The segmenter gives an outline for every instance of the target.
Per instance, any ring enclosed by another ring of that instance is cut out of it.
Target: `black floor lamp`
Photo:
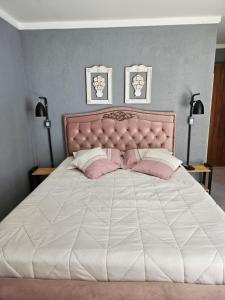
[[[51,134],[51,130],[50,132],[51,126],[51,121],[49,120],[48,109],[48,105],[47,98],[45,97],[39,97],[40,100],[39,101],[36,106],[35,111],[35,116],[38,117],[46,117],[45,122],[44,120],[44,125],[47,129],[48,135],[49,149],[50,153],[51,165],[52,169],[54,166],[54,161],[52,149]],[[44,102],[44,104],[40,101],[43,100]]]
[[[190,103],[190,113],[188,119],[188,136],[187,153],[187,160],[185,168],[188,170],[194,170],[194,167],[189,164],[190,152],[191,131],[191,128],[194,122],[193,114],[204,114],[204,106],[201,100],[195,100],[195,97],[200,95],[200,93],[197,93],[192,95]]]

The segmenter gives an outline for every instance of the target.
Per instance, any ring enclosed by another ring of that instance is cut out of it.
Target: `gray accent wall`
[[[177,126],[176,155],[182,159],[186,159],[187,133],[187,116],[189,112],[189,101],[192,93],[200,92],[205,106],[205,115],[196,116],[192,132],[191,155],[191,162],[198,162],[206,160],[208,130],[209,124],[211,100],[213,71],[217,29],[217,25],[191,25],[187,26],[171,26],[132,28],[57,30],[27,31],[21,32],[23,45],[26,73],[28,85],[27,96],[30,101],[30,107],[34,107],[38,95],[45,95],[49,101],[49,111],[52,122],[52,133],[54,154],[57,164],[64,159],[65,155],[64,147],[62,117],[66,113],[75,113],[92,111],[109,106],[103,105],[86,105],[85,67],[101,64],[113,68],[113,106],[119,106],[124,105],[124,67],[136,64],[143,64],[153,67],[152,92],[152,104],[132,105],[141,109],[166,111],[171,110],[177,112]],[[49,165],[49,155],[46,131],[43,127],[43,119],[33,119],[32,126],[32,135],[36,162],[40,165]]]
[[[25,93],[24,63],[23,59],[20,35],[16,29],[4,21],[0,19],[0,106],[0,220],[26,196],[29,191],[28,177],[27,173],[29,169],[33,164],[33,155],[30,146],[29,135],[28,130],[29,126]]]

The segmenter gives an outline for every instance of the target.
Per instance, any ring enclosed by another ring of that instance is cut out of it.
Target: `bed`
[[[120,169],[95,180],[87,179],[80,171],[67,169],[72,159],[71,155],[75,151],[101,146],[107,148],[117,148],[123,151],[135,148],[148,148],[163,147],[175,153],[175,112],[148,112],[124,107],[102,110],[97,112],[64,116],[66,152],[68,156],[46,180],[40,185],[15,209],[0,223],[0,299],[105,299],[155,299],[225,299],[224,275],[225,271],[225,214],[196,180],[182,167],[168,181],[129,170]]]

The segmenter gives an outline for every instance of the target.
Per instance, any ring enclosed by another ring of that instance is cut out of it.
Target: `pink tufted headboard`
[[[166,148],[170,151],[175,152],[175,128],[176,114],[173,112],[155,112],[140,110],[132,108],[120,107],[114,107],[116,108],[105,109],[94,112],[69,115],[64,115],[65,139],[66,150],[68,155],[70,155],[75,151],[82,149],[88,149],[100,146],[106,148],[117,148],[123,151],[135,148]]]

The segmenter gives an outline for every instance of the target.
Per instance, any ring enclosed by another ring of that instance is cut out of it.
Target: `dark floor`
[[[221,208],[225,211],[225,167],[214,167],[213,170],[213,177],[212,190],[211,195],[213,198]]]

